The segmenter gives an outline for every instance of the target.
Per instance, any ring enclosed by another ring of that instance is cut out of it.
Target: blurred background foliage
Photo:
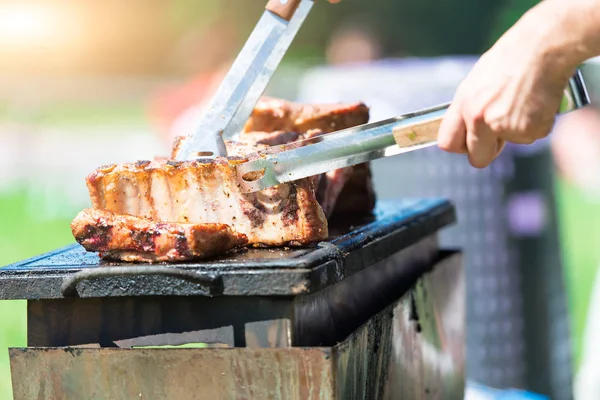
[[[7,40],[11,45],[1,49],[0,53],[22,54],[0,65],[0,71],[42,74],[119,74],[166,75],[192,73],[184,68],[181,58],[195,59],[202,68],[212,68],[220,57],[228,57],[235,53],[256,22],[265,4],[265,0],[245,0],[239,4],[214,0],[176,0],[168,2],[153,0],[103,1],[82,0],[59,6],[57,1],[36,2],[29,0],[18,1],[2,0],[6,13],[16,3],[20,10],[40,12],[52,17],[47,23],[49,32],[42,32],[48,38],[42,43],[27,43],[23,40]],[[441,54],[480,54],[534,1],[505,0],[490,2],[464,0],[459,4],[449,0],[374,0],[368,1],[347,0],[337,5],[319,4],[318,11],[312,13],[287,56],[285,61],[310,58],[316,62],[323,59],[323,50],[334,31],[348,23],[368,26],[379,39],[386,57],[410,55],[417,56],[433,56]],[[192,72],[197,73],[201,69],[196,66]]]

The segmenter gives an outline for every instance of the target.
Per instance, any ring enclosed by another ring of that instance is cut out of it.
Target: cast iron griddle
[[[435,233],[440,229],[456,221],[455,209],[449,201],[441,199],[408,199],[389,202],[379,202],[372,216],[366,217],[359,221],[350,221],[347,217],[330,222],[331,238],[327,241],[303,248],[252,249],[240,251],[202,263],[158,264],[132,264],[103,262],[96,254],[86,252],[78,243],[45,254],[12,264],[0,269],[0,299],[49,299],[73,296],[94,297],[173,295],[225,295],[292,296],[314,292],[333,284]]]

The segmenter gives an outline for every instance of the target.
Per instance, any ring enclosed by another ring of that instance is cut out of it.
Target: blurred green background
[[[85,0],[68,3],[0,0],[0,164],[0,265],[5,265],[73,242],[69,226],[72,217],[86,204],[84,175],[104,159],[127,160],[165,148],[161,122],[172,117],[170,107],[178,101],[186,103],[186,93],[177,93],[177,85],[216,69],[236,53],[260,14],[266,0],[236,0],[239,4],[214,0],[137,0],[96,2]],[[287,66],[325,63],[325,50],[333,32],[349,24],[368,26],[380,43],[383,57],[481,54],[535,1],[500,0],[493,2],[462,0],[459,6],[452,0],[344,0],[340,5],[318,4],[285,60]],[[595,203],[564,182],[558,182],[557,190],[574,337],[575,357],[579,359],[579,339],[584,326],[587,302],[600,254],[600,214]],[[0,304],[0,399],[9,399],[11,392],[7,347],[26,345],[25,302],[3,300]],[[134,143],[142,136],[145,147],[123,145],[121,149],[102,147],[103,138],[117,136]],[[35,150],[28,147],[37,142]]]

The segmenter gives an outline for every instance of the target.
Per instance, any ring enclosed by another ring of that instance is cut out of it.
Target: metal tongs
[[[239,186],[244,193],[260,191],[279,184],[328,172],[332,170],[435,146],[437,142],[437,135],[441,122],[449,104],[438,105],[438,106],[382,121],[339,131],[285,145],[272,147],[250,157],[250,161],[241,164],[236,167]],[[578,72],[571,78],[565,91],[558,114],[562,114],[588,105],[590,101],[582,75]]]
[[[181,148],[176,158],[178,160],[191,160],[199,156],[206,157],[227,156],[225,140],[234,141],[249,118],[255,106],[308,14],[314,4],[314,0],[269,0],[262,16],[200,119],[196,132],[183,140]]]

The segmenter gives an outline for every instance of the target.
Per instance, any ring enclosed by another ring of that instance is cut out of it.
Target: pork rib
[[[344,180],[344,185],[338,193],[335,199],[335,204],[331,206],[331,211],[328,216],[347,214],[362,214],[370,212],[374,209],[376,202],[376,197],[373,186],[371,169],[369,163],[354,165],[351,175]],[[339,187],[335,182],[340,178],[333,176],[328,181],[331,191]]]
[[[263,97],[258,102],[244,128],[244,132],[264,132],[285,131],[303,133],[315,129],[328,133],[368,123],[369,117],[369,108],[363,103],[314,105],[298,104],[278,99]]]
[[[298,104],[278,99],[263,97],[257,104],[249,120],[245,126],[245,134],[240,136],[246,141],[250,141],[255,137],[260,137],[261,142],[271,145],[283,144],[365,124],[369,122],[370,114],[369,108],[362,102],[346,104],[325,104],[321,105],[303,104]],[[371,179],[371,172],[369,162],[355,166],[331,171],[316,178],[318,183],[317,198],[328,218],[334,214],[355,213],[367,213],[373,210],[375,203],[375,195]],[[284,137],[281,132],[296,132],[298,137],[288,134]],[[265,136],[263,132],[274,132],[271,137]],[[351,187],[346,189],[349,182]]]
[[[273,246],[303,244],[325,239],[328,235],[327,221],[322,209],[316,199],[314,181],[308,178],[249,194],[242,193],[238,187],[235,166],[246,159],[232,157],[181,162],[171,161],[146,161],[100,167],[86,178],[93,208],[145,218],[154,221],[189,224],[222,223],[247,236],[249,244]]]
[[[134,262],[170,262],[205,258],[224,253],[247,243],[246,235],[233,231],[227,224],[180,224],[157,222],[128,215],[118,214],[105,210],[85,209],[79,213],[71,223],[72,232],[77,241],[88,251],[99,252],[103,254],[105,258]]]
[[[270,147],[366,123],[369,118],[369,109],[363,103],[321,106],[295,104],[281,100],[263,98],[258,104],[240,137],[240,142],[226,144],[232,157],[179,162],[166,159],[104,166],[91,173],[86,180],[93,208],[82,212],[73,220],[72,229],[75,237],[87,250],[101,252],[102,257],[130,261],[178,261],[188,259],[209,257],[246,244],[275,246],[286,245],[301,245],[326,239],[329,233],[326,218],[336,212],[340,193],[346,192],[347,182],[351,183],[351,202],[345,202],[344,211],[353,211],[353,204],[360,208],[355,211],[368,212],[372,209],[368,195],[372,192],[369,164],[347,168],[281,185],[256,193],[244,194],[238,189],[234,166],[247,160],[246,155]],[[175,158],[185,138],[179,137],[174,144],[171,158]],[[183,241],[189,251],[181,251]]]

